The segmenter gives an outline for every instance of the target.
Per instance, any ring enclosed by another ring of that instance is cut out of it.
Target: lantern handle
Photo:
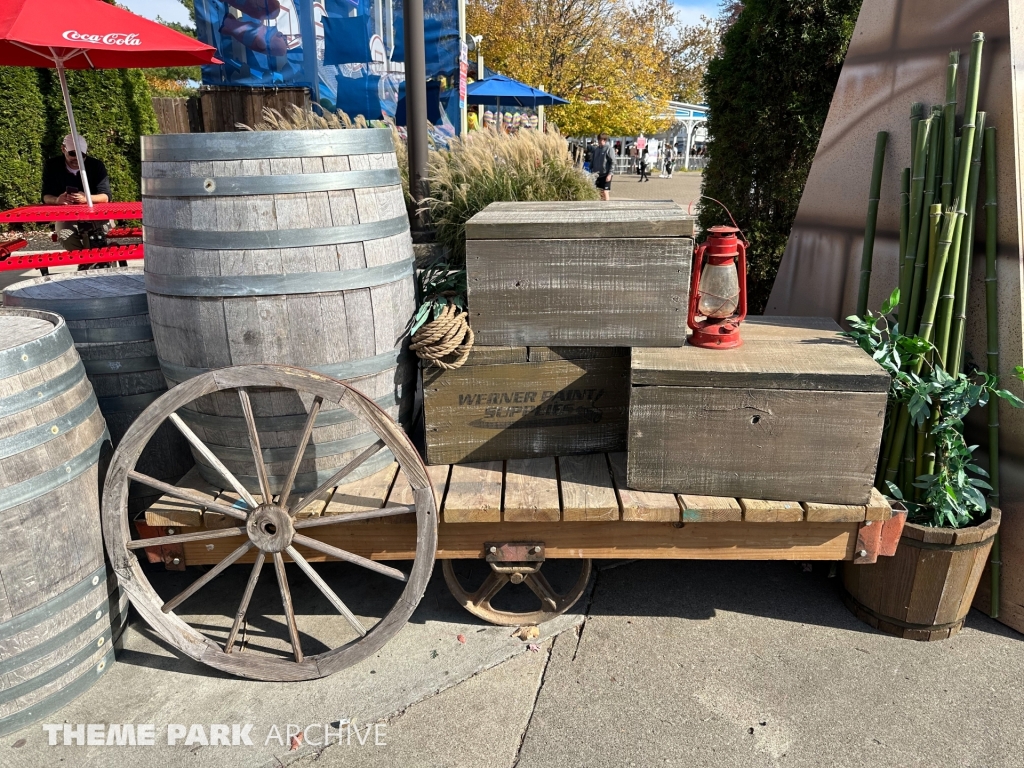
[[[706,195],[700,195],[689,203],[687,211],[689,215],[694,215],[693,206],[697,199],[707,199],[713,201],[723,208],[729,217],[734,229],[735,227],[738,232],[743,243],[749,242],[742,230],[738,225],[733,216],[725,204],[716,199]]]
[[[737,245],[738,252],[739,284],[739,295],[740,311],[735,321],[736,325],[740,323],[747,317],[747,290],[746,286],[747,282],[746,257],[746,242],[743,240],[738,240]]]
[[[687,317],[687,325],[694,331],[700,330],[694,323],[697,308],[699,279],[702,269],[704,254],[707,248],[707,241],[697,246],[694,255],[693,267],[691,271],[691,284],[689,298],[689,302]]]

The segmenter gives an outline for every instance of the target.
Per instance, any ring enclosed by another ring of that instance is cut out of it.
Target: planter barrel
[[[0,587],[0,737],[51,715],[90,687],[114,660],[114,642],[126,620],[127,598],[118,599],[116,581],[105,565],[99,506],[100,464],[109,442],[105,424],[64,320],[55,314],[26,309],[1,308],[0,313]]]
[[[412,409],[415,369],[406,351],[406,331],[415,309],[412,241],[391,134],[387,128],[149,136],[142,139],[146,289],[157,353],[168,384],[178,383],[211,369],[232,365],[262,363],[296,365],[347,381],[401,422]],[[233,391],[213,393],[179,415],[248,489],[259,491],[239,398]],[[324,403],[295,481],[296,491],[311,490],[378,439],[340,406]],[[313,399],[268,389],[251,393],[272,488],[281,489]],[[394,460],[386,449],[359,467],[349,479],[370,475]],[[198,468],[207,482],[224,484],[216,472],[196,453]]]
[[[880,558],[874,565],[843,564],[843,580],[846,604],[858,618],[881,631],[901,638],[928,641],[945,639],[958,633],[962,628],[989,556],[993,539],[999,528],[1001,510],[993,508],[990,518],[981,524],[962,529],[936,528],[906,523],[895,556]]]
[[[65,320],[96,396],[115,448],[138,415],[167,389],[157,358],[149,318],[143,271],[138,268],[92,270],[49,276],[19,282],[4,289],[4,305],[28,307],[60,314]],[[192,468],[193,462],[187,441],[172,425],[164,424],[150,442],[136,467],[139,471],[173,485]],[[132,482],[129,498],[129,513],[143,511],[161,495],[157,490]]]

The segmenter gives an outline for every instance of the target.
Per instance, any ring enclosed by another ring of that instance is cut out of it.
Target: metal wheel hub
[[[247,534],[254,545],[262,551],[268,553],[276,553],[285,551],[292,543],[295,533],[294,525],[290,516],[285,510],[278,506],[264,504],[256,508],[249,516],[246,522]]]

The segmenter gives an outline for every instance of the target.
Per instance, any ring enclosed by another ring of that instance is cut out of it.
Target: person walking
[[[608,134],[602,132],[598,139],[598,144],[594,151],[593,159],[591,168],[596,175],[595,185],[600,191],[600,198],[605,201],[610,200],[610,192],[615,160],[614,150],[610,143]]]
[[[665,150],[664,171],[667,178],[671,178],[673,171],[676,158],[676,152],[674,144],[667,144]]]
[[[648,173],[649,168],[648,149],[645,147],[642,152],[640,157],[638,166],[640,175],[639,183],[650,180]]]

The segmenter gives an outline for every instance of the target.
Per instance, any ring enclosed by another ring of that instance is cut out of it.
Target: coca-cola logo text
[[[132,47],[141,45],[141,39],[134,33],[120,33],[92,34],[82,33],[72,30],[68,30],[63,33],[62,37],[68,41],[113,46],[127,46]]]

